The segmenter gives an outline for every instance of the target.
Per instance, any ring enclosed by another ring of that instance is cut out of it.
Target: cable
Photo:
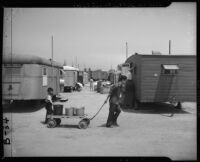
[[[96,117],[96,116],[100,111],[106,103],[104,101],[104,103],[100,108],[96,114],[91,118],[88,120],[91,120]]]

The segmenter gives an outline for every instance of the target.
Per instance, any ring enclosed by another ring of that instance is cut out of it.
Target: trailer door
[[[178,65],[161,65],[161,74],[159,79],[157,88],[155,96],[155,101],[158,102],[165,102],[169,100],[170,96],[169,97],[172,85],[174,82],[178,73],[179,68]]]

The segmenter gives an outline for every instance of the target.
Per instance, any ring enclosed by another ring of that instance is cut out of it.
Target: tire
[[[61,121],[61,119],[59,118],[54,119],[56,120],[57,125],[60,125]]]
[[[86,129],[88,127],[88,123],[85,121],[81,120],[78,125],[79,129]]]
[[[47,123],[47,127],[50,128],[55,128],[57,124],[56,120],[54,119],[48,119]]]
[[[178,102],[176,106],[173,107],[180,110],[182,109],[182,107],[181,102]]]

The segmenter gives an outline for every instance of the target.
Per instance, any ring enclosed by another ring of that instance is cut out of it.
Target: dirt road
[[[157,112],[151,109],[149,110],[141,110],[129,112],[122,112],[119,117],[118,122],[121,127],[109,128],[104,127],[107,119],[109,105],[107,103],[97,117],[92,120],[90,126],[86,130],[78,129],[77,126],[78,120],[74,119],[67,120],[63,120],[60,127],[52,128],[48,128],[43,123],[45,115],[45,109],[43,108],[36,111],[28,112],[18,112],[12,113],[12,129],[10,133],[12,136],[12,156],[76,156],[163,156],[171,158],[173,160],[196,160],[196,149],[196,103],[183,103],[183,111],[176,111],[173,117],[162,116],[161,114],[169,114],[172,109],[167,108],[165,112]],[[106,94],[101,94],[89,91],[89,87],[86,86],[83,91],[79,92],[67,93],[61,94],[69,97],[68,106],[78,107],[85,106],[87,115],[91,117],[95,114],[106,98]],[[4,150],[8,157],[9,155],[9,150]],[[10,116],[10,113],[6,112],[4,116]],[[16,109],[20,109],[20,107],[16,107]]]

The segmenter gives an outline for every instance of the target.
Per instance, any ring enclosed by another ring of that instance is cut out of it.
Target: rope
[[[97,115],[106,103],[104,102],[103,104],[95,115],[91,118],[88,120],[91,120],[97,116]]]

